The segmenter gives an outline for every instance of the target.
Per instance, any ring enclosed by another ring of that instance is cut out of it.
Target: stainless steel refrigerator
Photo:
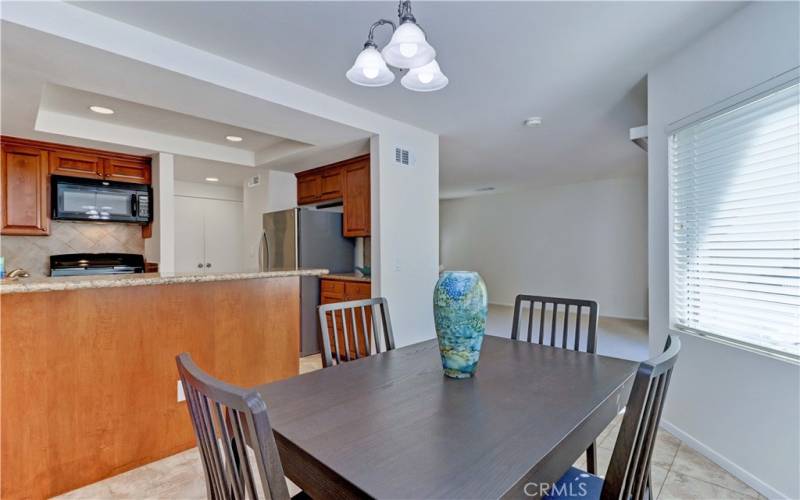
[[[259,270],[288,270],[302,268],[326,268],[332,273],[348,273],[354,270],[355,241],[342,236],[342,213],[311,209],[295,208],[281,211],[263,214],[263,229],[259,252]],[[301,304],[301,325],[300,354],[304,356],[320,352],[317,311],[320,300],[319,279],[315,277],[301,277],[300,282]]]

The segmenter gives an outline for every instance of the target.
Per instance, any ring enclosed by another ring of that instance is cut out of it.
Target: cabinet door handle
[[[203,264],[202,263],[198,263],[197,266],[198,268],[202,268],[203,266]]]
[[[209,268],[210,268],[212,264],[210,263],[206,263],[206,267]]]

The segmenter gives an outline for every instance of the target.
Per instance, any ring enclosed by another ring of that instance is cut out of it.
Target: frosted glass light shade
[[[443,74],[437,62],[434,60],[427,65],[417,68],[411,69],[401,80],[401,84],[406,88],[413,91],[424,92],[429,92],[439,90],[445,87],[449,82],[448,78]]]
[[[387,63],[399,68],[416,68],[427,64],[434,60],[436,54],[434,48],[427,43],[424,32],[413,22],[408,21],[400,25],[395,31],[386,47],[382,51],[382,55]]]
[[[394,81],[395,76],[386,64],[381,55],[375,47],[368,46],[358,55],[353,66],[347,71],[346,76],[351,82],[359,85],[371,87],[377,87],[387,85]]]

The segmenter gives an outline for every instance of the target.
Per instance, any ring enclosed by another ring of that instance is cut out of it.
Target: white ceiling
[[[465,195],[484,185],[502,190],[527,185],[540,185],[643,172],[647,156],[627,139],[628,129],[646,122],[645,76],[656,64],[743,6],[740,2],[414,2],[414,13],[436,49],[442,69],[451,78],[449,87],[432,94],[411,93],[396,83],[388,87],[370,89],[352,85],[343,77],[365,39],[370,24],[379,18],[392,18],[397,10],[394,2],[77,2],[76,5],[250,66],[441,135],[441,188],[443,196]],[[543,116],[545,124],[535,129],[523,128],[522,121],[531,115]],[[388,32],[379,30],[378,41],[382,44],[388,37]]]
[[[237,185],[258,172],[256,167],[295,171],[346,158],[364,151],[369,132],[311,115],[153,66],[2,20],[2,53],[0,134],[133,154],[146,155],[161,151],[176,154],[176,179],[201,182],[206,176],[220,177],[220,183]],[[103,105],[117,111],[109,116],[96,114],[86,109],[93,104]],[[226,134],[244,137],[243,142],[233,143],[225,140]]]
[[[182,136],[217,145],[255,152],[275,146],[284,141],[302,146],[303,144],[276,136],[179,113],[141,104],[57,85],[48,84],[43,91],[40,112],[46,111],[93,119],[109,125],[130,127],[173,136]],[[93,105],[108,107],[116,112],[112,115],[93,114],[88,108]],[[226,140],[227,135],[242,137],[243,141],[236,143]]]

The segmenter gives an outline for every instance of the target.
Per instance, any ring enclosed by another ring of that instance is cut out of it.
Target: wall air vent
[[[248,179],[247,186],[252,188],[260,184],[260,175],[256,175]]]
[[[413,166],[415,162],[414,155],[408,150],[398,146],[394,148],[395,150],[395,163],[404,166]]]

